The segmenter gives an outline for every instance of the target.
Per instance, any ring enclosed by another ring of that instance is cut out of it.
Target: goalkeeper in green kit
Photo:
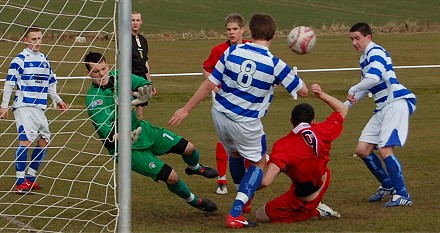
[[[132,113],[132,130],[131,134],[132,146],[132,170],[142,175],[150,177],[156,181],[164,181],[170,191],[185,200],[189,205],[207,212],[212,212],[218,209],[215,203],[207,199],[203,199],[193,194],[184,182],[178,176],[175,170],[167,164],[160,160],[157,156],[170,153],[180,154],[187,165],[185,172],[189,175],[197,174],[209,178],[215,178],[219,175],[215,169],[199,164],[199,152],[191,142],[189,142],[182,137],[166,129],[154,126],[147,121],[143,120],[138,120],[134,110]],[[101,139],[111,155],[115,155],[115,147],[118,137],[116,132],[117,104],[115,101],[116,80],[118,75],[117,71],[111,71],[104,56],[100,53],[90,52],[85,56],[84,62],[87,69],[88,75],[92,79],[92,83],[86,97],[87,112]],[[152,83],[139,76],[131,75],[132,89],[134,98],[131,104],[134,106],[145,106],[151,97]]]

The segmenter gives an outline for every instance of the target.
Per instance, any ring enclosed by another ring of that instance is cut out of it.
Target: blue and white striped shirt
[[[286,88],[289,93],[293,96],[301,89],[303,84],[301,80],[284,61],[276,57],[269,51],[267,47],[252,43],[247,43],[230,46],[217,63],[214,70],[209,77],[210,81],[217,85],[221,84],[220,91],[216,94],[213,106],[216,110],[223,113],[230,119],[237,122],[243,122],[250,121],[261,118],[265,115],[273,98],[274,90],[274,84],[280,84]]]
[[[373,96],[376,106],[375,112],[381,109],[389,103],[399,99],[407,99],[410,109],[410,114],[415,110],[416,98],[414,94],[404,86],[398,82],[398,80],[394,70],[391,58],[388,52],[382,47],[370,41],[360,58],[360,64],[362,79],[367,78],[373,78],[377,83],[369,89]]]
[[[44,110],[47,108],[48,98],[48,87],[57,83],[55,76],[51,68],[47,58],[42,52],[35,52],[27,48],[26,48],[13,59],[10,65],[6,79],[6,84],[13,86],[17,85],[17,89],[15,93],[14,102],[12,107],[15,109],[21,107],[36,107]]]

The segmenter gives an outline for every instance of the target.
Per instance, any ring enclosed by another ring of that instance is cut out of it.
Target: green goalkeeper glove
[[[147,103],[152,97],[152,85],[146,85],[142,87],[139,87],[137,92],[133,92],[133,96],[137,98],[131,101],[131,105],[135,106]]]

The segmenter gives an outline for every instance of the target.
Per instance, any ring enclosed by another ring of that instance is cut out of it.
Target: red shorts
[[[300,199],[296,196],[294,192],[295,187],[292,181],[290,189],[285,193],[278,197],[268,202],[265,207],[265,211],[267,215],[271,220],[272,223],[281,222],[294,222],[307,220],[314,216],[319,216],[319,211],[316,209],[323,197],[329,185],[330,181],[330,172],[331,171],[327,170],[327,178],[318,196],[314,200],[310,201],[304,201]]]

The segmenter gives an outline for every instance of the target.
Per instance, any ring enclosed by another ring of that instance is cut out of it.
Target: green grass
[[[19,0],[10,1],[0,0],[0,5],[2,6],[0,13],[0,22],[1,33],[7,30],[13,33],[21,34],[24,30],[23,25],[37,25],[44,28],[48,27],[67,30],[79,30],[94,31],[102,29],[110,31],[113,31],[113,25],[108,25],[109,20],[113,15],[114,1],[104,1],[104,5],[96,1],[79,1],[35,0],[31,1]],[[96,17],[93,24],[90,24],[89,17]],[[46,14],[41,15],[41,9],[45,9]],[[15,24],[7,24],[13,20]],[[79,17],[78,12],[81,12]],[[54,32],[59,34],[61,32]]]
[[[142,29],[145,34],[168,34],[194,32],[224,32],[224,17],[234,11],[241,14],[248,20],[253,13],[262,12],[272,14],[275,18],[280,31],[290,30],[294,25],[308,25],[319,29],[324,27],[351,25],[359,21],[364,21],[375,26],[383,26],[389,24],[407,24],[438,28],[440,20],[439,12],[440,6],[436,0],[428,0],[414,1],[410,0],[396,1],[383,1],[377,0],[356,2],[356,4],[348,0],[335,0],[331,1],[319,0],[283,0],[279,1],[263,0],[258,1],[246,0],[241,1],[197,0],[184,1],[174,0],[165,1],[157,0],[132,0],[132,10],[142,12],[145,25]],[[45,28],[49,27],[57,30],[49,31],[47,35],[55,38],[62,33],[66,36],[73,35],[78,30],[94,31],[102,29],[106,31],[112,31],[113,25],[108,22],[107,18],[113,15],[114,1],[102,1],[93,1],[25,0],[0,0],[0,7],[7,4],[8,7],[0,8],[0,34],[6,33],[18,39],[26,25],[34,24]],[[39,15],[38,9],[45,8],[47,14]],[[89,17],[97,17],[92,23]],[[61,30],[74,30],[64,32]],[[11,24],[12,20],[16,21]]]
[[[329,164],[332,174],[332,181],[323,201],[342,215],[341,219],[325,219],[289,224],[265,224],[250,231],[257,232],[434,232],[440,223],[436,209],[440,192],[438,165],[438,149],[440,82],[438,68],[425,69],[396,69],[399,80],[417,95],[417,110],[411,119],[409,137],[405,147],[397,149],[396,153],[402,164],[406,183],[415,203],[410,207],[385,209],[376,203],[367,203],[366,198],[374,192],[378,184],[359,159],[351,157],[360,132],[369,118],[374,107],[372,101],[367,99],[351,109],[347,117],[343,134],[334,143]],[[38,195],[18,196],[9,192],[13,186],[15,171],[13,162],[16,142],[14,118],[10,112],[9,121],[0,121],[0,214],[11,213],[19,215],[16,220],[24,222],[35,228],[47,231],[79,232],[101,232],[101,227],[89,225],[85,228],[82,220],[94,215],[96,223],[114,226],[113,187],[112,179],[113,163],[102,147],[84,110],[84,95],[91,80],[60,80],[58,87],[62,96],[71,107],[68,113],[60,115],[58,111],[51,110],[47,113],[54,136],[47,158],[48,162],[42,165],[40,182],[46,188]],[[366,1],[353,4],[348,1],[251,1],[195,1],[154,1],[133,1],[133,8],[144,13],[144,30],[149,33],[181,32],[207,30],[223,33],[223,18],[234,9],[248,18],[254,12],[267,12],[274,15],[281,30],[288,30],[295,24],[306,24],[320,28],[322,24],[349,24],[362,20],[376,25],[413,20],[424,24],[440,22],[438,1]],[[184,172],[185,165],[178,155],[163,155],[162,159],[172,166],[196,195],[212,199],[220,206],[216,213],[206,215],[184,203],[181,199],[170,193],[162,182],[157,183],[133,172],[132,205],[132,232],[227,232],[223,222],[235,196],[231,185],[229,194],[222,196],[215,195],[215,180],[187,176]],[[300,70],[327,68],[358,67],[359,54],[354,51],[347,35],[319,35],[316,49],[308,55],[296,55],[288,50],[285,37],[275,39],[271,47],[273,53]],[[201,72],[201,64],[208,55],[210,48],[223,40],[202,40],[150,41],[150,64],[153,74],[170,73]],[[376,35],[372,38],[389,51],[396,66],[437,64],[440,59],[439,32]],[[183,76],[153,78],[158,93],[145,111],[144,117],[156,125],[167,127],[167,122],[175,110],[184,105],[204,78]],[[212,102],[207,97],[181,125],[170,129],[194,143],[200,150],[202,163],[215,167],[215,149],[216,137],[209,110]],[[295,101],[280,87],[264,121],[269,151],[274,141],[290,131],[288,120],[291,108],[297,103],[307,102],[315,106],[318,120],[322,120],[331,111],[326,105],[312,97]],[[317,72],[299,73],[307,84],[318,83],[329,93],[343,100],[348,88],[359,80],[359,71]],[[271,186],[257,193],[253,203],[253,210],[288,189],[290,181],[282,173]],[[42,51],[51,51],[50,59],[60,62],[65,55],[72,61],[79,61],[85,52],[95,47],[106,48],[106,43],[97,42],[87,48],[76,48],[70,52],[65,48],[45,46]],[[53,64],[59,77],[85,75],[83,64],[60,63]],[[1,42],[0,54],[15,54],[20,48],[11,48],[13,43]],[[0,217],[0,232],[10,232],[15,225]],[[7,72],[10,57],[0,57],[2,76]],[[50,10],[57,11],[63,1],[51,1]],[[65,219],[49,222],[46,216],[57,216]],[[58,207],[71,206],[67,212],[57,208],[46,208],[51,205]],[[41,6],[43,1],[36,0],[29,3],[34,7]],[[110,63],[114,63],[113,53],[109,51],[106,56]],[[77,1],[66,12],[73,11],[83,1]],[[8,12],[0,12],[0,19],[12,17]],[[91,208],[96,211],[80,212],[79,207]],[[27,204],[36,203],[31,209]],[[17,4],[27,2],[15,0]],[[92,6],[87,11],[93,13]],[[250,213],[249,218],[256,218]]]
[[[251,231],[260,232],[288,232],[292,231],[305,232],[339,232],[344,231],[367,232],[421,232],[432,231],[430,225],[438,225],[440,221],[435,216],[435,209],[430,207],[435,204],[439,186],[436,181],[439,177],[438,173],[432,171],[436,170],[436,155],[435,134],[439,130],[436,104],[439,100],[440,82],[435,77],[436,72],[432,69],[431,76],[416,77],[413,71],[406,72],[398,71],[402,82],[415,91],[418,97],[418,108],[411,120],[409,139],[404,149],[397,149],[396,153],[401,161],[409,191],[414,199],[414,206],[406,208],[385,209],[378,204],[367,203],[366,198],[376,190],[378,184],[359,159],[351,157],[360,132],[371,114],[374,105],[368,100],[351,109],[346,121],[344,132],[334,144],[329,165],[332,172],[332,183],[323,201],[341,213],[342,218],[337,220],[314,220],[304,223],[265,225]],[[224,219],[235,195],[234,191],[222,197],[215,194],[215,181],[210,181],[197,177],[189,177],[184,174],[184,166],[179,156],[169,155],[162,158],[174,167],[195,193],[216,201],[221,209],[215,214],[206,216],[192,209],[171,194],[160,184],[148,183],[146,188],[136,186],[133,190],[133,198],[143,204],[145,198],[154,196],[147,210],[141,205],[133,204],[134,231],[139,232],[147,231],[152,232],[225,232]],[[196,108],[182,125],[171,129],[183,135],[198,146],[202,155],[201,162],[214,166],[215,135],[209,112],[210,102],[206,101]],[[275,140],[289,132],[290,128],[288,121],[291,108],[297,103],[304,101],[313,104],[317,110],[317,119],[322,120],[331,110],[322,103],[311,97],[294,101],[280,87],[268,114],[264,119],[265,130],[268,137],[268,144],[272,145]],[[173,96],[176,88],[187,99],[195,89],[194,85],[198,82],[196,77],[186,77],[184,81],[173,78],[158,78],[156,82],[159,93],[164,96],[161,102],[153,102],[145,112],[145,116],[158,125],[166,126],[167,122],[173,111],[185,103],[173,97],[162,102],[170,90]],[[319,83],[329,92],[341,99],[345,98],[344,91],[358,79],[348,72],[340,72],[338,77],[320,77],[310,78],[303,75],[310,83],[315,82]],[[281,174],[273,185],[257,193],[253,203],[254,210],[272,198],[288,189],[289,182],[285,175]],[[418,89],[418,83],[426,82],[430,84],[429,92]],[[134,174],[134,184],[144,183],[144,178]],[[149,219],[148,224],[143,224],[142,219]],[[255,218],[251,213],[250,218]]]
[[[406,146],[396,153],[402,164],[408,188],[414,199],[414,206],[406,208],[384,209],[378,204],[367,203],[366,199],[377,187],[377,183],[359,159],[351,158],[359,134],[369,117],[374,106],[368,99],[351,109],[347,118],[343,135],[334,143],[330,164],[332,172],[332,183],[323,201],[342,214],[342,218],[337,220],[314,220],[303,223],[264,225],[253,230],[257,232],[320,231],[338,232],[342,231],[371,232],[420,232],[433,231],[430,226],[440,224],[433,207],[439,192],[437,165],[437,133],[440,129],[438,103],[440,96],[440,81],[437,68],[431,69],[396,69],[399,80],[417,95],[417,109],[411,120],[409,137]],[[215,181],[185,175],[183,161],[177,155],[165,155],[161,158],[172,166],[196,194],[213,200],[219,204],[219,212],[208,216],[184,203],[181,199],[170,193],[162,182],[157,183],[137,174],[133,174],[132,205],[132,228],[134,232],[225,232],[224,219],[235,195],[234,191],[222,197],[215,194]],[[111,161],[108,157],[100,156],[92,160],[92,154],[105,154],[99,141],[77,134],[55,136],[48,156],[55,160],[45,166],[43,184],[51,189],[52,195],[65,195],[70,191],[72,197],[87,198],[87,186],[79,182],[62,181],[68,179],[90,180],[97,171],[83,167],[89,163],[95,165]],[[274,53],[292,65],[297,65],[300,69],[324,68],[357,67],[358,54],[353,50],[346,36],[323,36],[318,38],[318,47],[310,54],[302,56],[296,55],[287,50],[285,39],[276,39],[272,46]],[[160,77],[153,79],[158,93],[144,113],[145,118],[157,125],[165,127],[173,112],[188,100],[201,82],[203,77]],[[193,72],[198,70],[209,48],[218,41],[201,42],[197,48],[187,46],[189,41],[172,41],[168,42],[152,42],[151,67],[155,73]],[[438,35],[434,33],[377,36],[376,40],[389,49],[396,65],[414,65],[433,64],[439,60],[440,48],[430,46]],[[208,98],[195,109],[181,126],[169,128],[191,141],[200,149],[202,163],[215,166],[214,157],[216,138],[209,111],[211,103]],[[312,104],[317,110],[317,119],[321,120],[331,112],[329,108],[312,97],[295,101],[280,87],[267,115],[263,120],[267,135],[269,151],[276,139],[286,134],[290,129],[288,118],[292,107],[297,103],[305,101]],[[74,108],[66,114],[60,115],[54,111],[49,111],[49,118],[58,120],[51,125],[53,132],[78,130],[81,134],[90,135],[94,131],[84,112],[84,99],[80,96],[71,100],[67,93],[83,93],[90,82],[66,80],[62,94]],[[345,98],[346,90],[359,79],[359,71],[321,72],[299,73],[307,84],[318,83],[329,93],[341,99]],[[254,210],[288,188],[289,182],[285,175],[280,175],[272,186],[258,192],[253,203]],[[15,150],[11,148],[1,152],[1,169],[8,176],[0,179],[3,192],[12,186],[14,171],[8,162]],[[3,146],[14,145],[14,125],[5,130],[12,122],[3,122],[0,126],[0,131],[12,134],[1,136]],[[58,205],[93,206],[94,203],[83,203],[69,197]],[[93,180],[96,184],[108,183],[108,173],[102,173]],[[91,190],[89,198],[102,198],[106,190]],[[1,197],[2,203],[8,203],[18,198],[14,193]],[[73,232],[80,223],[74,222],[62,231]],[[41,197],[21,198],[20,202],[31,203]],[[170,54],[188,54],[193,59],[177,56],[170,57]],[[60,228],[64,221],[51,222]],[[110,220],[112,215],[102,215],[103,220]],[[40,226],[41,222],[34,220],[31,225]],[[77,214],[72,210],[62,214]],[[48,177],[56,177],[56,183]],[[50,198],[39,202],[45,204]],[[111,169],[111,164],[106,164],[107,169]],[[57,149],[65,144],[67,148]],[[108,203],[113,199],[110,194]],[[70,164],[65,166],[57,162]],[[65,120],[76,120],[69,123]],[[15,211],[23,211],[17,207]],[[81,92],[79,86],[84,86]]]
[[[148,34],[156,33],[198,31],[202,30],[224,32],[224,27],[223,23],[225,16],[233,12],[241,13],[248,20],[253,13],[262,12],[272,14],[277,20],[277,24],[280,30],[289,30],[295,25],[309,25],[319,28],[323,25],[342,24],[351,25],[359,21],[365,21],[374,25],[384,25],[391,22],[402,23],[407,20],[416,21],[421,24],[438,23],[440,19],[438,12],[440,6],[436,0],[413,1],[409,0],[401,1],[382,1],[378,0],[353,2],[348,0],[335,0],[331,1],[317,0],[289,0],[275,1],[267,0],[253,1],[249,0],[239,1],[219,1],[213,0],[205,1],[201,0],[183,1],[172,0],[166,1],[139,0],[133,2],[133,9],[143,13],[145,21],[144,32]]]

